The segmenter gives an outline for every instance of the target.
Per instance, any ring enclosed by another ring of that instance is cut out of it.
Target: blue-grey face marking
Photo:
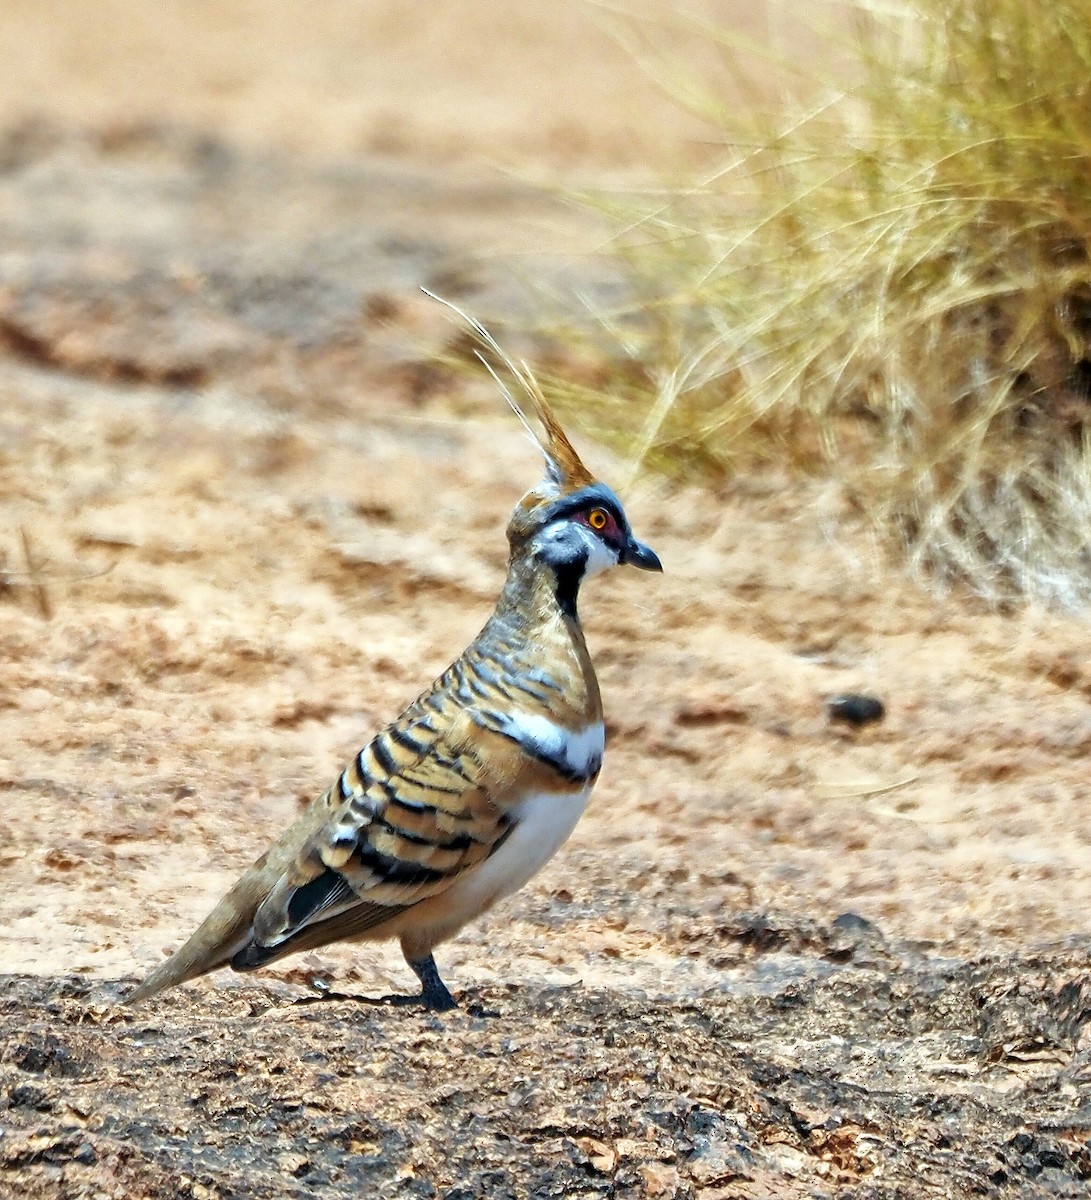
[[[620,501],[612,489],[602,483],[596,483],[556,502],[547,509],[543,515],[542,524],[547,525],[561,518],[570,517],[577,513],[597,506],[606,509],[614,518],[624,538],[631,536],[631,528]]]

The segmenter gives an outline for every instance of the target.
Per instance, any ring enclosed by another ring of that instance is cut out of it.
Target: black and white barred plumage
[[[546,429],[547,478],[517,505],[508,528],[511,553],[506,581],[496,609],[475,641],[419,698],[364,746],[331,786],[241,878],[188,941],[129,995],[132,1003],[222,966],[248,971],[292,953],[337,941],[398,938],[407,961],[422,981],[424,1003],[439,1010],[455,1005],[431,958],[433,948],[528,880],[563,845],[582,813],[599,771],[603,752],[603,716],[598,685],[578,619],[577,598],[584,577],[620,563],[661,571],[656,555],[634,538],[617,496],[587,472],[529,376],[517,371]]]

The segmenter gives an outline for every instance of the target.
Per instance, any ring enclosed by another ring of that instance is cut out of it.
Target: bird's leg
[[[422,984],[421,998],[426,1008],[438,1012],[447,1011],[457,1008],[458,1004],[442,980],[432,954],[430,952],[425,958],[414,961],[407,958],[407,962]]]

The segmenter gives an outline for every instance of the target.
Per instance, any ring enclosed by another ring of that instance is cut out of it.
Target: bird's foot
[[[419,997],[414,998],[424,1005],[426,1009],[436,1012],[443,1012],[458,1008],[458,1004],[440,977],[433,955],[429,954],[425,959],[409,961],[409,965],[422,983],[422,991]]]
[[[422,992],[414,995],[394,994],[377,997],[353,995],[335,991],[330,988],[327,981],[311,980],[311,986],[317,994],[298,998],[292,1002],[296,1005],[307,1005],[316,1003],[337,1001],[368,1005],[396,1007],[422,1006],[426,1010],[439,1013],[457,1009],[459,1005],[440,977],[433,956],[429,954],[425,959],[408,962],[422,984]]]

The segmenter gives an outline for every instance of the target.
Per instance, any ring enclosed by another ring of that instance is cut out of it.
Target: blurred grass
[[[586,371],[554,376],[549,390],[646,464],[674,472],[725,477],[768,464],[838,480],[855,506],[914,571],[937,583],[964,582],[992,601],[1039,599],[1078,609],[1091,603],[1089,423],[1091,372],[1091,0],[927,0],[882,6],[860,0],[830,22],[829,51],[842,85],[833,87],[781,48],[767,60],[715,28],[735,95],[750,86],[753,103],[728,102],[656,57],[654,30],[631,23],[625,35],[681,99],[703,113],[723,145],[723,161],[703,178],[656,197],[595,200],[612,217],[634,300],[614,312],[596,311],[583,333],[597,345]]]

